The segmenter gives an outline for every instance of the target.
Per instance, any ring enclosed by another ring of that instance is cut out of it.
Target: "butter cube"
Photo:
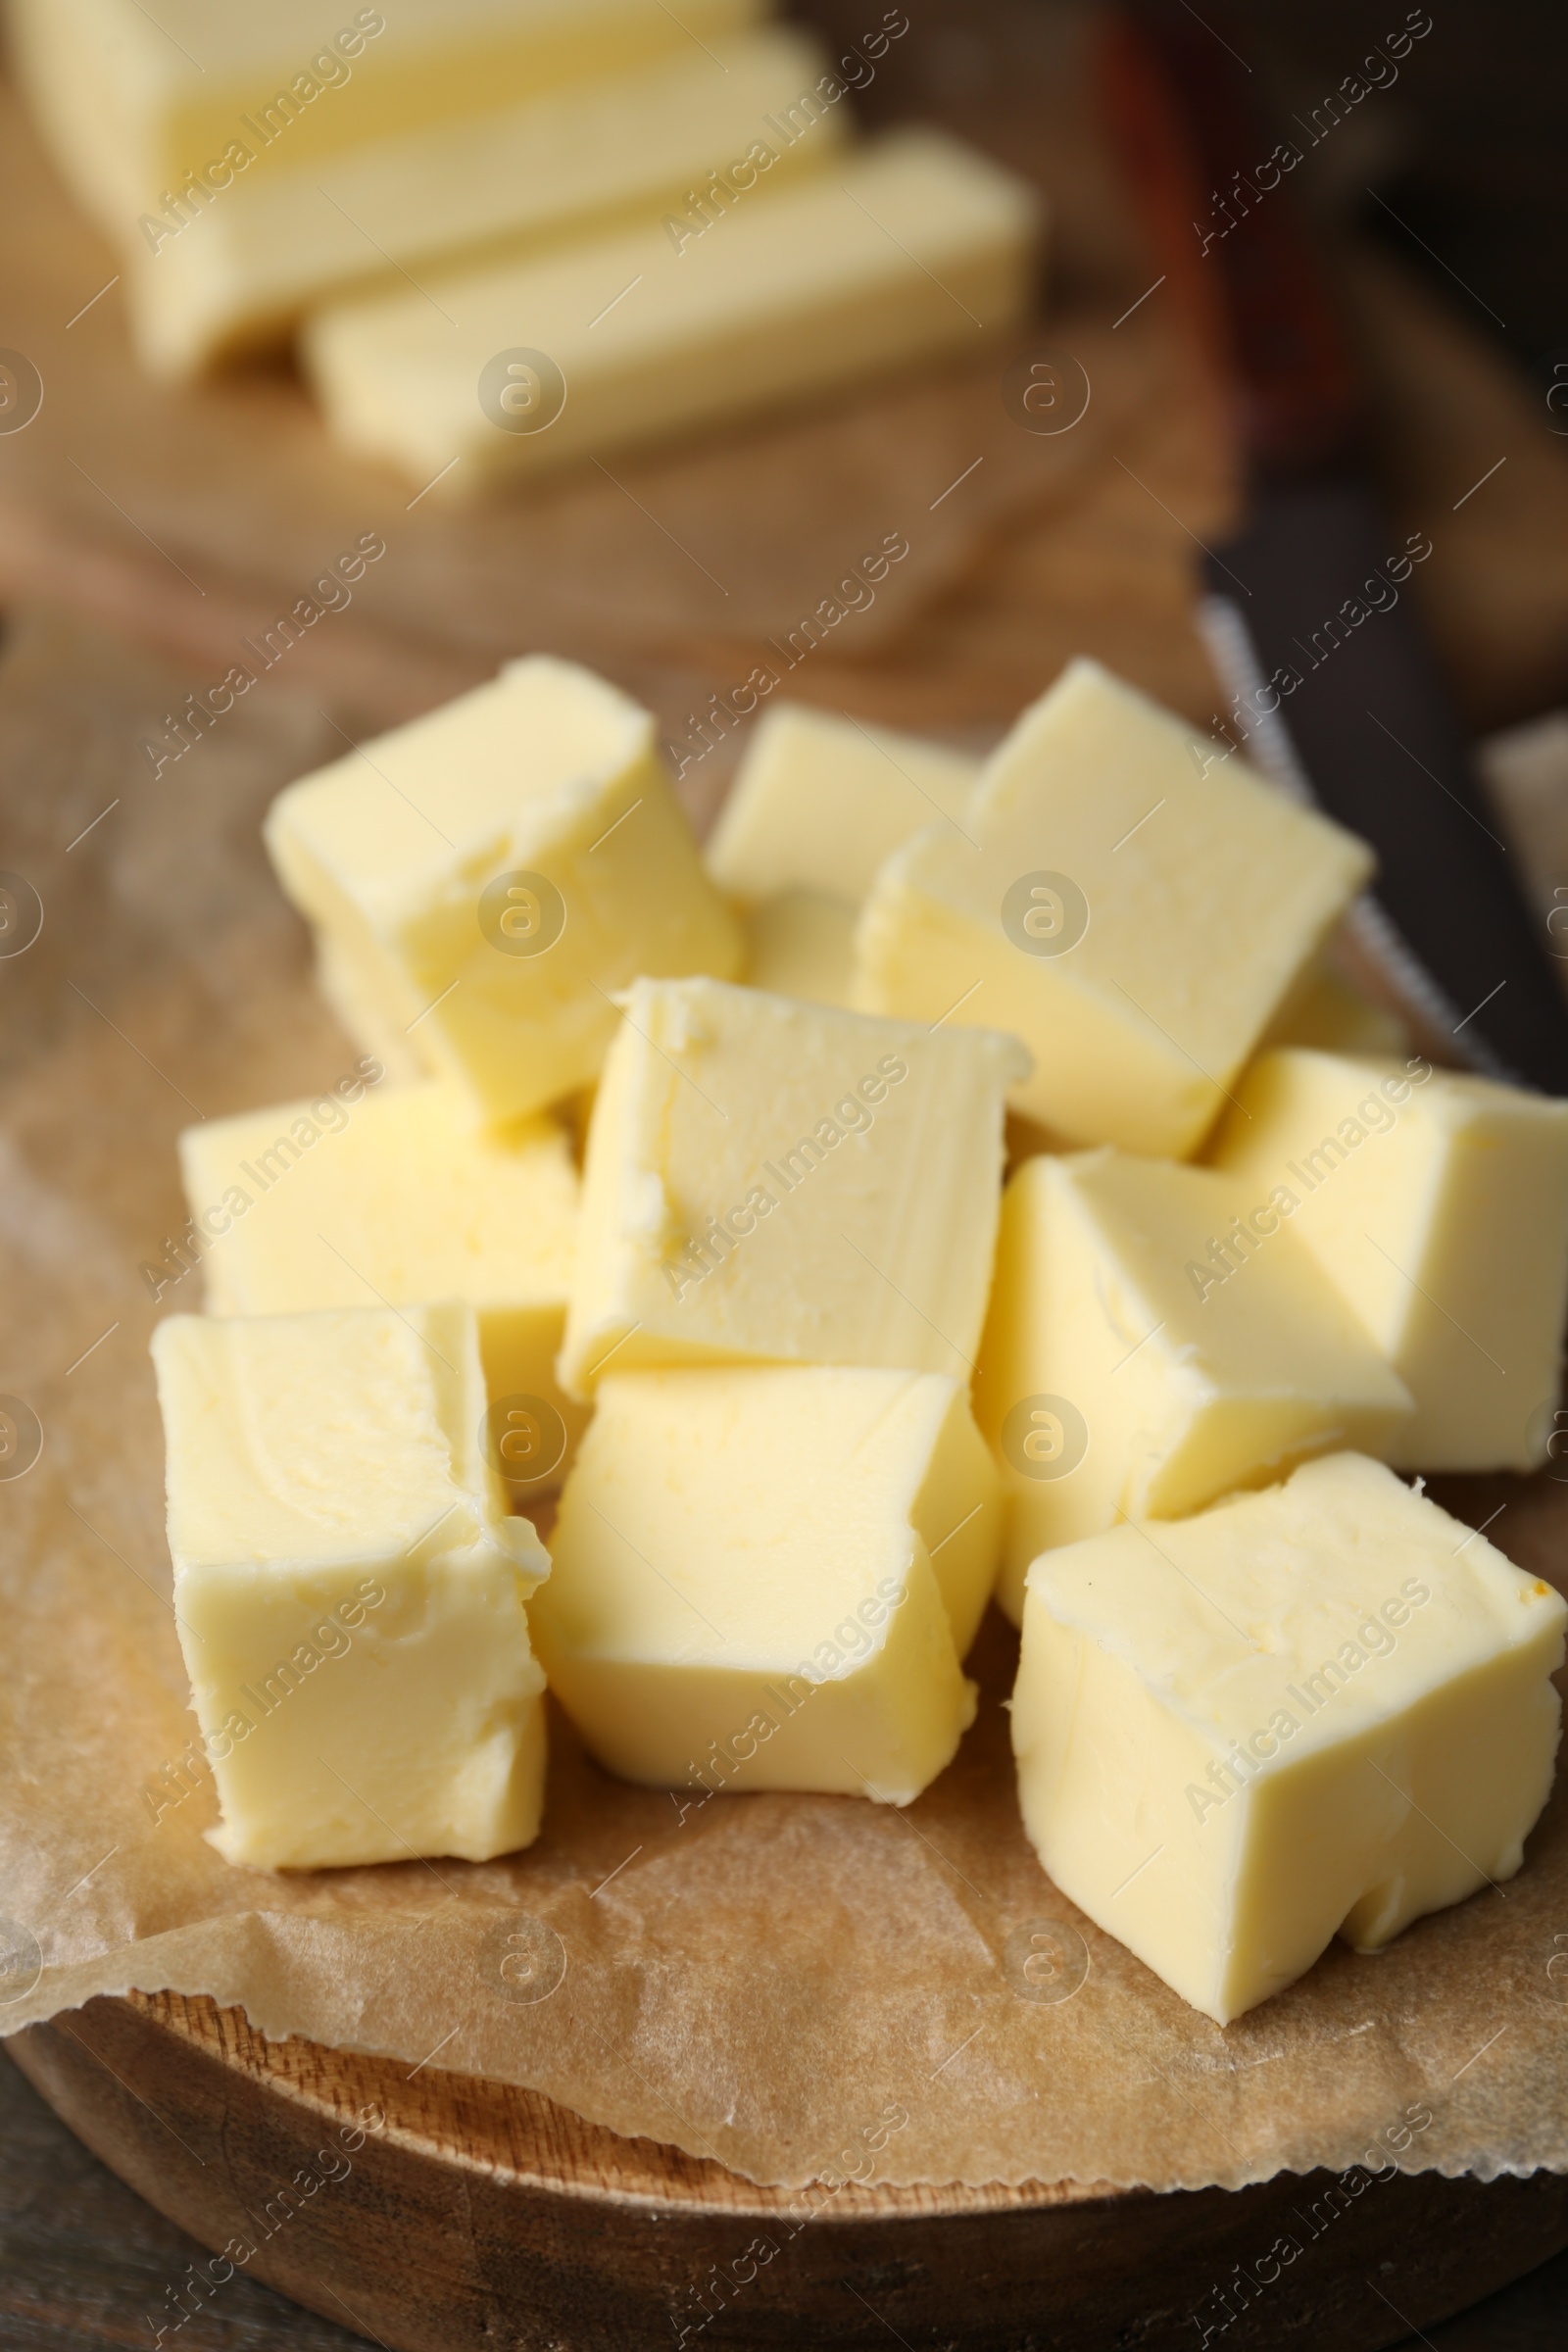
[[[1171,1525],[1127,1526],[1042,1557],[1030,1571],[1012,1727],[1024,1826],[1054,1885],[1194,2006],[1224,2025],[1302,1976],[1337,1934],[1359,1951],[1378,1951],[1413,1920],[1513,1876],[1552,1784],[1561,1706],[1548,1678],[1564,1659],[1562,1599],[1377,1463],[1348,1453],[1305,1464],[1285,1485]]]
[[[959,1666],[990,1592],[997,1538],[995,1476],[957,1382],[930,1373],[797,1367],[608,1374],[553,1536],[555,1569],[532,1613],[549,1683],[602,1764],[627,1780],[702,1790],[793,1788],[908,1803],[951,1760],[976,1701]]]
[[[345,290],[504,252],[507,257],[685,209],[688,196],[732,159],[744,158],[769,116],[787,117],[828,63],[818,44],[786,27],[726,43],[722,56],[688,43],[670,57],[536,94],[477,116],[416,125],[293,171],[278,163],[240,177],[193,220],[128,245],[130,311],[139,357],[160,375],[183,376],[226,355],[280,338],[309,305]],[[803,118],[758,186],[770,189],[835,153],[849,132],[848,109],[842,106]]]
[[[735,924],[707,877],[656,749],[651,715],[585,669],[546,657],[508,663],[498,678],[286,788],[270,809],[264,836],[285,892],[335,946],[361,992],[383,1008],[385,1023],[417,1035],[433,1067],[464,1083],[483,1115],[498,1122],[531,1112],[595,1078],[618,1017],[611,995],[638,974],[737,969],[743,949]]]
[[[748,983],[761,990],[849,1007],[855,1001],[854,940],[858,904],[891,851],[938,817],[960,826],[981,763],[945,746],[801,705],[772,704],[759,721],[705,854],[707,867],[719,886],[747,907]]]
[[[383,994],[377,992],[373,974],[362,967],[333,936],[321,931],[315,932],[315,981],[318,992],[345,1033],[394,1084],[411,1083],[432,1073],[432,1058],[420,1051],[423,1026],[408,1029],[390,1013]]]
[[[520,7],[480,0],[401,0],[397,8],[347,8],[338,27],[309,0],[272,0],[264,8],[227,0],[161,0],[154,11],[133,0],[12,0],[9,28],[23,78],[57,166],[74,192],[118,243],[140,232],[137,217],[187,223],[244,183],[243,174],[288,163],[302,170],[359,140],[385,137],[411,124],[454,122],[726,32],[760,14],[759,0],[683,0],[678,16],[656,0],[532,0]]]
[[[559,1469],[584,1416],[558,1391],[555,1374],[575,1250],[578,1181],[564,1129],[542,1116],[501,1130],[478,1127],[459,1091],[439,1080],[376,1090],[350,1103],[337,1089],[318,1098],[192,1126],[179,1137],[181,1167],[192,1217],[207,1246],[204,1260],[208,1311],[221,1315],[291,1313],[323,1307],[404,1306],[434,1299],[461,1299],[476,1309],[482,1365],[491,1398],[526,1396],[547,1405],[554,1440],[539,1474]]]
[[[568,1395],[587,1396],[602,1369],[777,1361],[893,1367],[968,1377],[984,1312],[998,1215],[1004,1093],[1024,1062],[1017,1043],[989,1033],[890,1022],[702,979],[636,982],[605,1068],[588,1140],[577,1261],[560,1371]]]
[[[758,990],[846,1007],[851,1005],[854,983],[854,939],[857,911],[850,902],[816,890],[792,888],[760,901],[745,916],[747,984]]]
[[[958,832],[980,772],[980,761],[941,745],[796,703],[771,704],[759,720],[705,853],[709,870],[723,889],[744,901],[763,901],[777,893],[809,890],[859,902],[889,855],[910,836],[942,818]]]
[[[1528,1469],[1544,1461],[1555,1432],[1568,1281],[1568,1104],[1477,1078],[1437,1071],[1421,1057],[1377,1064],[1305,1050],[1277,1050],[1257,1059],[1211,1147],[1239,1200],[1293,1199],[1292,1228],[1407,1384],[1416,1411],[1389,1451],[1400,1466],[1436,1470]]]
[[[1102,1150],[1028,1159],[1011,1178],[1004,1202],[995,1281],[976,1386],[976,1415],[997,1455],[1006,1495],[1007,1528],[1000,1602],[1019,1622],[1026,1570],[1040,1551],[1098,1534],[1122,1517],[1169,1519],[1195,1511],[1236,1486],[1260,1485],[1302,1456],[1348,1446],[1376,1452],[1398,1441],[1412,1409],[1409,1395],[1348,1306],[1325,1284],[1291,1223],[1266,1201],[1242,1225],[1234,1182],[1214,1172]]]
[[[1408,1054],[1412,1042],[1407,1023],[1400,1016],[1345,978],[1322,956],[1307,966],[1282,1002],[1257,1045],[1258,1053],[1282,1046],[1300,1046],[1343,1054],[1391,1058]]]
[[[444,496],[460,496],[496,477],[526,475],[799,399],[883,370],[985,348],[1024,315],[1030,291],[1040,201],[1027,183],[939,132],[907,129],[829,172],[805,173],[763,197],[758,165],[749,162],[679,216],[517,262],[422,276],[421,287],[323,306],[305,324],[302,359],[336,438],[363,457],[389,464]],[[761,124],[759,143],[776,155],[795,133]]]
[[[481,1860],[528,1844],[538,1832],[545,1761],[542,1675],[530,1649],[524,1602],[550,1564],[529,1521],[508,1516],[480,1441],[485,1402],[471,1309],[446,1304],[221,1320],[176,1315],[159,1324],[152,1343],[166,1434],[169,1523],[177,1626],[223,1820],[212,1838],[228,1860],[264,1868],[324,1868],[444,1854]]]
[[[1196,1150],[1275,1007],[1371,872],[1371,853],[1334,823],[1288,801],[1234,757],[1218,762],[1212,744],[1089,661],[1076,661],[1018,722],[985,767],[960,839],[948,824],[916,835],[885,864],[862,913],[858,940],[861,1003],[883,1012],[986,1024],[1018,1034],[1035,1055],[1033,1073],[1014,1090],[1015,1107],[1072,1144],[1109,1143],[1151,1154],[1185,1158]]]

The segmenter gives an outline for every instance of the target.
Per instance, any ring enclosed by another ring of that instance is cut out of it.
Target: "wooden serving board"
[[[167,1994],[100,2000],[15,2037],[7,2046],[32,2083],[101,2159],[216,2254],[200,2301],[220,2307],[232,2265],[397,2352],[649,2352],[656,2346],[942,2346],[945,2352],[1157,2352],[1192,2345],[1225,2317],[1213,2294],[1244,2270],[1268,2278],[1271,2246],[1287,2231],[1305,2251],[1246,2304],[1234,2294],[1228,2347],[1310,2342],[1318,2352],[1372,2352],[1485,2296],[1568,2244],[1568,2178],[1544,2174],[1491,2182],[1403,2174],[1345,2198],[1331,2174],[1284,2175],[1253,2188],[1158,2194],[1078,2182],[983,2188],[854,2186],[806,2198],[760,2186],[654,2141],[620,2139],[535,2093],[291,2040],[272,2044],[212,2001]]]

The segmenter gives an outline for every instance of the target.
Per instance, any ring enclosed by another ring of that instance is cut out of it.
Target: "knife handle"
[[[1101,106],[1168,296],[1208,371],[1222,386],[1238,439],[1252,464],[1270,470],[1313,466],[1344,453],[1359,435],[1362,414],[1356,371],[1322,267],[1289,192],[1289,175],[1304,156],[1298,140],[1277,137],[1257,120],[1249,91],[1218,39],[1168,8],[1152,6],[1106,17],[1094,34],[1094,70]]]

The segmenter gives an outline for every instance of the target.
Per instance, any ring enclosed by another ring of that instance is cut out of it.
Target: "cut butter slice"
[[[127,248],[132,324],[141,361],[160,374],[181,377],[220,358],[281,338],[308,306],[379,280],[402,289],[410,274],[520,256],[571,237],[612,233],[686,210],[689,197],[708,194],[708,174],[751,162],[759,192],[785,184],[802,169],[829,160],[851,129],[847,106],[823,107],[812,94],[826,61],[817,43],[782,27],[724,44],[722,54],[689,46],[627,74],[608,74],[455,122],[423,123],[292,171],[283,158],[244,174],[187,224]]]
[[[510,663],[495,680],[291,785],[274,801],[263,831],[284,891],[331,943],[351,983],[337,1000],[347,1014],[356,995],[380,1008],[379,1026],[416,1037],[428,1063],[463,1085],[483,1116],[502,1121],[534,1111],[595,1079],[618,1017],[611,995],[639,973],[737,969],[743,951],[737,926],[707,876],[656,748],[651,715],[588,670],[541,656]]]
[[[1014,1090],[1015,1106],[1052,1133],[1078,1144],[1109,1143],[1153,1155],[1187,1157],[1197,1149],[1264,1025],[1372,869],[1371,853],[1333,822],[1292,804],[1235,758],[1218,763],[1211,743],[1091,662],[1079,659],[1020,719],[985,767],[960,839],[948,824],[917,834],[885,864],[863,910],[858,940],[860,1002],[883,1012],[982,1023],[1020,1035],[1034,1056],[1033,1074]]]
[[[743,901],[760,902],[781,893],[807,889],[858,903],[891,853],[919,830],[945,817],[958,833],[980,770],[980,761],[940,744],[798,704],[771,704],[758,721],[704,855],[709,870],[723,889]]]
[[[568,1394],[587,1396],[603,1370],[770,1361],[896,1367],[968,1378],[985,1308],[998,1216],[1004,1092],[1024,1061],[1016,1041],[982,1032],[891,1022],[704,979],[636,982],[604,1072],[589,1130],[576,1269],[560,1370]]]
[[[1280,1005],[1258,1043],[1258,1054],[1276,1047],[1301,1047],[1351,1055],[1392,1058],[1408,1054],[1412,1042],[1408,1026],[1400,1015],[1336,971],[1325,954],[1306,966]]]
[[[432,1299],[461,1299],[476,1309],[483,1367],[491,1398],[530,1396],[562,1420],[547,1471],[564,1464],[564,1431],[575,1436],[583,1416],[558,1390],[554,1373],[574,1259],[579,1185],[564,1129],[541,1116],[497,1129],[477,1125],[466,1096],[447,1082],[431,1081],[399,1087],[383,1085],[351,1104],[333,1093],[187,1128],[178,1139],[186,1198],[205,1246],[203,1261],[208,1310],[224,1316],[286,1313],[338,1306],[406,1306]]]
[[[346,146],[437,122],[450,122],[731,32],[760,15],[760,0],[685,0],[677,14],[656,0],[412,0],[325,12],[313,0],[160,0],[153,10],[134,0],[12,0],[8,22],[23,79],[63,177],[118,244],[138,235],[142,211],[163,215],[169,195],[184,199],[187,218],[223,200],[247,173],[307,167]]]
[[[1097,1534],[1123,1517],[1174,1518],[1193,1512],[1235,1487],[1260,1485],[1306,1455],[1348,1446],[1377,1453],[1401,1441],[1412,1410],[1408,1391],[1295,1235],[1292,1220],[1265,1200],[1250,1226],[1240,1225],[1234,1183],[1215,1172],[1105,1150],[1028,1159],[1011,1178],[1004,1202],[996,1274],[976,1385],[976,1411],[1003,1475],[1008,1515],[1000,1603],[1018,1622],[1028,1565],[1044,1549]]]
[[[793,400],[898,366],[979,348],[1021,317],[1030,289],[1040,204],[1025,182],[938,132],[908,130],[838,169],[760,197],[755,187],[737,192],[700,232],[654,226],[511,266],[425,277],[424,288],[321,308],[305,325],[302,356],[335,436],[363,456],[388,462],[422,486],[446,472],[437,495],[460,496],[494,474],[524,474]]]
[[[996,1544],[995,1477],[958,1383],[936,1375],[855,1369],[788,1367],[608,1375],[553,1536],[555,1568],[531,1614],[552,1688],[602,1764],[628,1780],[690,1789],[693,1804],[721,1789],[809,1788],[906,1804],[948,1764],[974,1711],[974,1690],[959,1670],[990,1590]]]
[[[759,902],[744,917],[747,954],[746,978],[749,985],[762,991],[844,1007],[851,1006],[854,984],[854,937],[858,910],[851,902],[813,889],[790,889]]]
[[[431,1072],[433,1058],[419,1050],[420,1025],[407,1026],[397,1018],[386,990],[366,957],[357,958],[333,934],[318,928],[314,935],[314,978],[318,992],[349,1039],[355,1041],[393,1084],[413,1084]]]
[[[1030,1572],[1012,1727],[1024,1826],[1055,1886],[1196,2007],[1224,2025],[1301,1977],[1337,1934],[1360,1951],[1377,1951],[1412,1921],[1514,1875],[1552,1782],[1561,1707],[1549,1678],[1563,1660],[1564,1601],[1380,1465],[1348,1453],[1306,1464],[1285,1485],[1175,1524],[1125,1527],[1041,1557]]]
[[[1401,1466],[1433,1470],[1528,1469],[1562,1453],[1568,1417],[1558,1411],[1563,1327],[1568,1304],[1568,1104],[1486,1080],[1438,1071],[1420,1055],[1397,1064],[1284,1048],[1259,1057],[1237,1090],[1237,1102],[1212,1141],[1211,1155],[1247,1206],[1282,1192],[1296,1201],[1291,1228],[1403,1378],[1415,1400],[1415,1415],[1396,1439],[1389,1457]]]
[[[529,1521],[508,1515],[480,1440],[485,1404],[472,1310],[453,1305],[242,1318],[168,1317],[152,1339],[167,1444],[168,1522],[177,1627],[222,1816],[213,1839],[230,1861],[268,1868],[326,1868],[442,1854],[481,1860],[528,1844],[539,1829],[545,1759],[542,1674],[530,1649],[524,1602],[550,1564]]]

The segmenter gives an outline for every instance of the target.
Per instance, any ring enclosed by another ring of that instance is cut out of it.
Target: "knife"
[[[1095,63],[1102,110],[1175,310],[1233,423],[1247,477],[1246,519],[1231,540],[1205,550],[1200,630],[1230,700],[1229,731],[1271,781],[1367,839],[1380,861],[1376,885],[1350,913],[1350,932],[1449,1056],[1491,1076],[1568,1096],[1568,1004],[1479,779],[1411,590],[1435,544],[1426,532],[1400,533],[1384,517],[1362,455],[1363,419],[1356,374],[1326,276],[1293,202],[1288,176],[1304,157],[1307,133],[1280,138],[1255,116],[1238,62],[1213,18],[1152,6],[1108,18],[1099,30]]]

